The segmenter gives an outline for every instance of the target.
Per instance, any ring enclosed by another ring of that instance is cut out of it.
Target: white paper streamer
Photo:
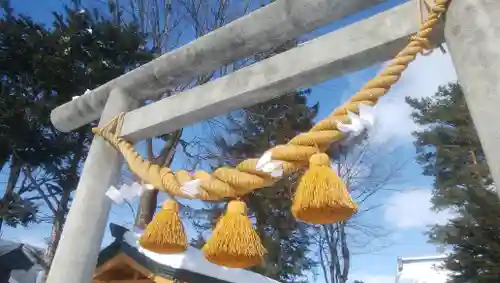
[[[262,156],[257,162],[256,167],[256,169],[263,172],[268,173],[273,177],[280,177],[282,176],[284,172],[283,165],[283,161],[276,160],[272,160],[272,154],[270,151],[266,151]]]
[[[91,92],[88,88],[84,93],[83,95],[85,95]],[[72,100],[74,100],[80,97],[81,96],[74,96],[73,95]]]
[[[187,194],[191,196],[194,196],[200,193],[200,191],[199,189],[201,184],[201,180],[197,179],[193,180],[192,180],[185,183],[184,184],[181,188],[182,191]]]
[[[114,202],[117,204],[121,204],[123,201],[124,200],[120,192],[116,187],[112,186],[110,186],[106,192],[105,194]]]
[[[117,204],[122,204],[125,200],[132,201],[136,197],[142,195],[145,190],[152,190],[155,188],[150,184],[146,184],[142,185],[136,182],[135,182],[130,185],[124,184],[121,186],[119,190],[116,187],[112,186],[106,191],[106,195]]]
[[[343,133],[348,137],[340,143],[344,145],[348,144],[355,138],[360,135],[364,132],[373,128],[375,122],[374,107],[364,104],[359,104],[359,115],[348,111],[348,116],[350,120],[350,124],[346,124],[339,122],[337,124],[337,129]]]

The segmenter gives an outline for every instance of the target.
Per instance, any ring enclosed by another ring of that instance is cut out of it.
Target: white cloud
[[[430,56],[418,56],[416,60],[405,70],[399,82],[395,84],[389,93],[380,100],[376,107],[376,127],[373,133],[373,138],[380,143],[385,142],[390,139],[394,139],[405,142],[411,139],[411,132],[417,129],[417,127],[410,117],[411,109],[405,102],[405,97],[419,98],[431,96],[437,91],[438,87],[457,80],[456,73],[451,58],[448,53],[444,55],[440,50],[436,50]],[[353,78],[351,78],[352,83],[359,83]]]
[[[444,211],[436,212],[431,210],[432,205],[430,199],[431,201],[432,192],[428,189],[413,189],[402,192],[394,193],[388,200],[384,213],[385,221],[398,228],[404,229],[415,228],[424,228],[429,225],[438,224],[444,224],[454,215],[449,211]]]
[[[366,283],[391,283],[395,281],[395,276],[387,275],[380,275],[360,274],[353,274],[349,276],[350,278],[349,282],[354,282],[354,280],[358,280],[363,282]]]

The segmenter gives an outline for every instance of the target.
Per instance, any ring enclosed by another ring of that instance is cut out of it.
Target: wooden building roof
[[[110,224],[111,233],[115,238],[114,242],[102,250],[99,256],[95,275],[92,283],[166,283],[175,282],[198,283],[279,283],[274,280],[253,272],[241,269],[235,269],[218,266],[209,262],[205,259],[200,251],[194,248],[190,248],[184,253],[180,254],[164,255],[158,254],[145,250],[137,245],[137,241],[138,235],[118,225]]]

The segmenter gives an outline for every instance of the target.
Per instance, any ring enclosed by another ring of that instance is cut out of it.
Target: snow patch
[[[279,282],[259,274],[242,269],[222,267],[209,262],[203,256],[202,252],[192,247],[188,247],[186,252],[178,254],[159,254],[146,250],[138,245],[139,234],[138,234],[129,231],[124,234],[124,241],[152,260],[160,264],[172,267],[172,268],[188,270],[195,273],[201,274],[222,280],[235,283],[279,283]]]

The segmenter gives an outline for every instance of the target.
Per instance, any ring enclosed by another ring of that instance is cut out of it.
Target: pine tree
[[[435,177],[433,202],[436,208],[459,207],[464,206],[465,192],[464,187],[473,185],[485,188],[491,186],[492,182],[481,145],[468,110],[463,93],[458,84],[451,84],[445,87],[440,87],[438,91],[434,97],[421,99],[406,99],[410,106],[415,109],[412,116],[416,123],[424,128],[414,133],[416,139],[415,144],[417,150],[418,162],[423,165],[424,175]]]
[[[452,250],[450,257],[446,260],[445,267],[450,270],[456,272],[452,278],[452,283],[467,283],[471,282],[488,283],[499,282],[500,278],[500,271],[498,267],[500,263],[500,209],[499,200],[496,193],[479,187],[472,187],[467,189],[464,201],[468,204],[463,208],[459,209],[458,216],[453,219],[446,225],[434,227],[431,233],[432,239],[441,243],[451,246]]]
[[[1,4],[5,14],[0,20],[0,73],[2,73],[0,103],[0,171],[8,161],[9,167],[8,179],[0,205],[0,228],[4,221],[11,226],[19,224],[25,225],[35,220],[37,209],[35,204],[22,198],[22,192],[15,191],[22,169],[23,165],[37,166],[46,162],[52,157],[59,155],[60,151],[52,144],[50,139],[40,134],[43,124],[41,116],[49,114],[39,102],[38,96],[43,90],[34,80],[35,73],[34,66],[44,66],[43,58],[46,48],[43,38],[47,35],[46,30],[41,25],[34,22],[29,18],[23,16],[15,17],[6,2]]]
[[[458,84],[451,84],[440,88],[432,98],[416,99],[407,99],[408,104],[414,109],[412,117],[422,129],[414,133],[419,163],[423,166],[425,175],[434,177],[434,186],[433,202],[435,209],[450,209],[457,214],[447,225],[437,225],[432,228],[429,234],[431,241],[452,246],[451,256],[446,260],[445,267],[454,272],[450,282],[457,283],[476,282],[487,283],[500,282],[500,273],[497,268],[500,264],[500,212],[499,199],[492,185],[492,181],[482,148],[467,107],[463,92]]]
[[[63,13],[54,13],[54,20],[51,28],[47,28],[28,17],[14,14],[11,9],[0,21],[0,38],[2,45],[0,52],[0,69],[5,76],[2,82],[2,95],[0,99],[0,125],[6,125],[0,129],[0,135],[8,141],[5,148],[0,149],[11,154],[11,173],[13,160],[18,160],[23,174],[29,181],[25,189],[39,195],[34,198],[43,200],[53,214],[51,239],[45,259],[49,265],[55,251],[71,200],[71,192],[76,189],[82,164],[85,159],[93,136],[90,130],[91,125],[84,126],[70,133],[61,133],[54,129],[50,121],[50,112],[56,107],[71,100],[74,95],[82,94],[88,89],[93,89],[152,59],[152,54],[144,48],[145,42],[144,37],[134,25],[117,25],[96,13],[83,12],[79,9],[66,7]],[[36,173],[44,178],[39,180]]]

